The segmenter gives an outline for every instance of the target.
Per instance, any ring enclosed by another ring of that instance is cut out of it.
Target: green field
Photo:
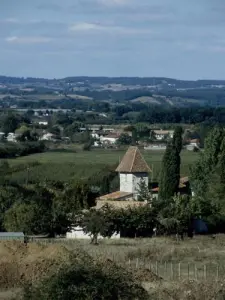
[[[81,151],[74,152],[64,152],[66,151],[49,152],[22,157],[8,160],[9,164],[13,167],[23,165],[25,169],[14,172],[10,175],[11,179],[18,181],[22,183],[26,181],[27,177],[34,182],[47,179],[65,181],[80,178],[87,178],[100,170],[107,165],[116,165],[122,158],[125,152],[121,150],[105,150]],[[158,180],[160,169],[163,152],[161,151],[143,151],[143,155],[153,171],[152,176],[152,180]],[[191,164],[195,163],[199,155],[198,153],[183,151],[181,155],[181,176],[185,176],[189,175],[189,171]],[[40,164],[36,166],[31,166],[27,171],[26,165],[33,162],[39,162]]]

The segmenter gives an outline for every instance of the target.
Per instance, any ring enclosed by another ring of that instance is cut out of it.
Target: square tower
[[[146,186],[148,186],[148,175],[151,171],[151,170],[146,162],[138,148],[139,147],[134,147],[132,146],[128,148],[128,149],[122,160],[116,170],[119,174],[120,182],[120,191],[122,192],[133,193],[133,196],[136,200],[138,197],[138,191],[140,182],[143,181],[145,182]]]

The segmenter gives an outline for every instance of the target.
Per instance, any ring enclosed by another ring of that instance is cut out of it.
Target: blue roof
[[[12,237],[24,237],[24,233],[22,232],[0,232],[0,237],[7,237],[11,236]]]

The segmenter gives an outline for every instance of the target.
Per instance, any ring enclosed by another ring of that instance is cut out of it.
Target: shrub
[[[149,299],[149,295],[135,280],[130,273],[117,266],[110,261],[102,263],[96,263],[83,261],[83,262],[77,262],[68,266],[62,267],[58,272],[34,286],[26,288],[24,295],[24,299],[28,299],[37,300],[41,299],[44,300],[55,299],[66,300],[73,299],[86,300],[90,299],[101,300],[105,299],[110,300],[128,300],[132,299],[141,300],[145,300]]]

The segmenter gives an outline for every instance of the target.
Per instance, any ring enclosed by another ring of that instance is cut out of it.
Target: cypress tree
[[[162,164],[160,180],[159,189],[159,198],[165,200],[169,199],[175,195],[178,191],[180,178],[180,156],[178,152],[176,147],[172,144],[168,144],[165,152],[163,157]]]
[[[179,154],[180,154],[180,153],[182,149],[182,136],[183,130],[181,126],[177,126],[174,131],[173,139],[172,143],[176,149]]]

